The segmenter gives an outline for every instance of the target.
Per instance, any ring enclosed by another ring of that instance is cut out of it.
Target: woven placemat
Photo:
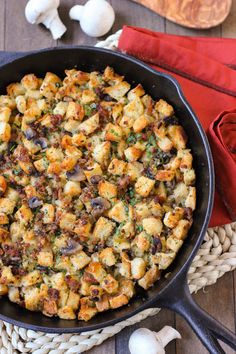
[[[121,331],[125,327],[141,321],[147,317],[158,313],[161,309],[148,309],[132,317],[113,326],[110,326],[99,330],[77,334],[47,334],[25,329],[0,321],[0,354],[14,354],[23,353],[46,354],[64,354],[81,353],[92,348],[92,347],[100,344],[105,340]],[[209,228],[206,234],[202,245],[193,261],[188,274],[188,282],[191,293],[195,292],[204,287],[213,284],[225,273],[236,269],[236,221],[234,223],[219,227]],[[109,37],[104,41],[98,43],[97,46],[112,49],[116,48],[121,30]]]

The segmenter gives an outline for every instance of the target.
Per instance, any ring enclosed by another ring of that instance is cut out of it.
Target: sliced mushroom
[[[61,254],[64,255],[72,255],[76,253],[78,251],[82,250],[83,247],[81,246],[79,242],[72,239],[70,239],[67,241],[67,245],[66,247],[62,247],[61,250]]]
[[[92,210],[91,214],[95,217],[101,216],[105,211],[109,209],[111,205],[109,201],[106,199],[101,197],[97,197],[97,198],[92,199],[90,203],[92,208]]]
[[[42,205],[44,203],[36,197],[32,197],[28,200],[28,204],[31,209],[34,209]]]
[[[66,175],[69,180],[74,181],[78,181],[78,182],[86,180],[86,177],[84,173],[82,168],[78,165],[76,165],[73,170],[67,172]]]
[[[45,149],[49,146],[48,145],[47,139],[40,137],[42,138],[38,138],[33,141],[35,145],[37,145],[41,147],[41,149]]]

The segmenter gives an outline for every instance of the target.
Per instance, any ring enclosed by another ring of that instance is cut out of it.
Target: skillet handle
[[[197,304],[193,299],[189,291],[188,285],[187,284],[186,277],[179,282],[180,278],[173,286],[173,289],[164,296],[161,301],[161,307],[165,307],[175,311],[183,317],[188,323],[199,338],[203,344],[211,354],[225,354],[225,352],[219,343],[217,339],[220,339],[231,347],[236,351],[236,335],[225,327],[219,323],[219,322],[209,315],[200,307]]]

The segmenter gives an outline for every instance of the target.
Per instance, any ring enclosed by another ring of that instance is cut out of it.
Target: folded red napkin
[[[236,68],[236,39],[189,37],[179,36],[153,32],[146,29],[124,26],[118,46],[121,51],[134,56],[144,61],[157,70],[167,72],[176,78],[182,87],[185,96],[198,116],[208,136],[212,150],[215,167],[216,179],[216,187],[214,207],[210,226],[222,225],[236,220],[236,96],[236,71],[232,68]]]

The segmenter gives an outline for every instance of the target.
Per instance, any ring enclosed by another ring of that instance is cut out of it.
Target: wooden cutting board
[[[205,29],[213,27],[218,25],[224,21],[228,15],[230,11],[232,4],[232,0],[132,0],[152,10],[158,14],[166,18],[171,21],[187,27],[194,28]]]

